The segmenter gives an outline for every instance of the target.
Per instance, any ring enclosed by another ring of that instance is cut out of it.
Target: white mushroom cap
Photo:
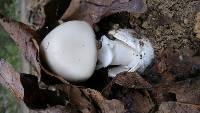
[[[54,29],[45,37],[40,46],[41,51],[43,57],[52,71],[57,74],[64,77],[66,80],[75,82],[78,81],[83,81],[88,79],[92,75],[96,65],[97,57],[97,50],[96,45],[95,34],[91,26],[87,23],[83,21],[71,21],[63,23]]]

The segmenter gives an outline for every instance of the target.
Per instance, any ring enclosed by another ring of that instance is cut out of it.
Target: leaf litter
[[[38,75],[22,74],[17,72],[7,63],[3,60],[0,61],[0,83],[3,84],[11,89],[17,97],[25,102],[29,108],[36,112],[56,112],[60,113],[69,112],[96,113],[94,112],[111,113],[131,113],[135,112],[140,113],[157,112],[168,113],[183,112],[198,113],[199,112],[199,85],[200,59],[198,51],[194,51],[194,49],[182,49],[182,50],[174,48],[168,49],[163,48],[161,51],[158,47],[159,52],[153,64],[143,74],[133,73],[120,73],[115,79],[104,81],[108,83],[104,90],[96,88],[97,90],[78,85],[73,85],[51,73],[45,65],[41,67],[38,54],[38,45],[40,44],[41,34],[32,29],[28,26],[24,24],[5,17],[1,14],[0,19],[0,23],[15,41],[18,45],[26,59],[31,63]],[[131,25],[138,31],[144,32],[137,25],[141,26],[148,31],[143,33],[149,32],[149,18],[142,23],[137,20],[142,19],[143,15],[141,15],[147,11],[147,4],[150,8],[154,7],[150,3],[157,4],[156,1],[147,2],[140,0],[133,0],[129,1],[115,0],[102,1],[94,0],[72,0],[68,8],[63,10],[64,15],[59,17],[64,20],[79,19],[87,21],[92,25],[98,25],[98,22],[107,17],[116,13],[127,11],[135,14],[134,21]],[[44,75],[54,77],[46,80],[47,81],[54,80],[61,81],[53,83],[49,82],[45,82],[46,88],[51,86],[55,88],[54,90],[40,87],[41,82],[45,81]],[[162,17],[158,23],[168,25],[171,21],[162,21]],[[166,9],[162,10],[162,13],[168,14],[166,6]],[[45,26],[44,22],[39,20],[36,26],[40,23]],[[177,5],[177,2],[166,2],[173,4]],[[40,18],[43,19],[48,20],[48,16]],[[140,13],[139,18],[135,13]],[[159,36],[159,30],[156,35],[154,36]],[[152,37],[152,32],[148,34]],[[56,17],[57,21],[60,18]],[[198,29],[198,22],[196,25]]]

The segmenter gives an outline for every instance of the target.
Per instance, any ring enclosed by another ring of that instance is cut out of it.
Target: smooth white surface
[[[128,71],[130,69],[126,66],[119,66],[109,69],[108,74],[109,77],[114,77],[118,74],[122,72]]]
[[[91,26],[87,23],[83,21],[70,21],[60,25],[54,29],[45,37],[40,46],[43,57],[46,61],[51,70],[57,74],[64,77],[66,80],[75,82],[78,81],[82,81],[86,80],[92,75],[96,65],[97,57],[97,53],[95,35],[93,30]]]
[[[99,63],[96,68],[97,69],[99,69],[103,67],[106,67],[112,63],[113,55],[112,49],[113,47],[113,41],[109,40],[106,36],[102,36],[100,41],[103,43],[101,43],[102,45],[101,49],[98,50],[98,58],[100,62]]]
[[[116,67],[110,70],[108,75],[111,77],[114,77],[119,73],[123,71],[127,71],[132,72],[136,71],[143,72],[148,65],[150,64],[154,57],[154,50],[150,42],[147,38],[143,38],[139,39],[134,36],[134,31],[130,29],[121,29],[117,30],[113,30],[108,33],[117,39],[113,40],[111,40],[106,37],[107,36],[102,36],[102,40],[101,38],[102,43],[102,47],[99,51],[98,56],[99,63],[98,66],[99,68],[106,67],[109,65],[117,65],[120,67]],[[109,50],[109,52],[106,51]]]

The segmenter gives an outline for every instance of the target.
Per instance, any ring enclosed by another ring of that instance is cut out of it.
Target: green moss
[[[18,48],[14,42],[9,36],[4,29],[0,26],[0,58],[2,58],[6,60],[8,62],[17,70],[21,69],[20,68],[20,54]],[[21,113],[20,111],[20,107],[19,103],[14,96],[10,90],[0,85],[0,113]],[[19,20],[19,17],[16,10],[16,1],[14,0],[0,0],[0,12],[5,15],[16,20]]]

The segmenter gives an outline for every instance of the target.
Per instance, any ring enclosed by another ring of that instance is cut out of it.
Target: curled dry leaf
[[[113,82],[119,85],[123,86],[127,88],[143,89],[148,89],[152,87],[151,84],[150,84],[139,75],[138,73],[134,72],[135,73],[131,72],[123,72],[119,74],[114,78],[115,79],[111,82],[113,83]]]
[[[128,11],[126,12],[140,13],[144,13],[147,9],[147,7],[144,1],[142,0],[71,0],[71,1],[70,5],[61,18],[63,20],[69,20],[73,19],[84,20],[91,24],[92,25],[100,21],[103,17],[119,12]]]
[[[90,97],[93,101],[94,102],[97,104],[100,109],[101,113],[124,113],[125,111],[123,103],[116,99],[108,100],[104,98],[106,97],[103,97],[101,93],[95,90],[91,89],[87,88],[89,89],[84,90],[84,93]]]
[[[1,14],[0,15],[0,23],[3,27],[9,34],[11,37],[19,47],[23,55],[26,59],[28,61],[32,64],[33,69],[37,72],[38,77],[40,78],[40,66],[37,57],[38,47],[37,42],[39,42],[39,39],[36,32],[28,26],[22,23],[5,17]]]
[[[12,66],[2,59],[0,61],[0,83],[4,85],[12,90],[16,97],[22,100],[23,100],[24,94],[24,89],[22,85],[21,86],[20,78],[20,74],[14,70],[14,68]]]
[[[124,107],[122,103],[118,100],[114,99],[112,100],[108,100],[104,97],[103,97],[101,93],[95,90],[91,89],[78,88],[77,86],[69,85],[57,85],[56,88],[57,89],[62,92],[64,92],[67,97],[69,100],[69,102],[74,109],[75,107],[76,112],[89,113],[96,113],[99,109],[99,112],[106,113],[124,113]],[[97,108],[98,106],[98,110]]]
[[[182,103],[176,102],[164,102],[159,106],[159,110],[155,113],[200,113],[200,105],[195,105]]]
[[[77,112],[90,113],[95,113],[95,108],[93,104],[91,102],[84,94],[81,90],[81,89],[76,86],[63,84],[64,85],[57,85],[56,88],[57,89],[65,94],[69,100],[69,102],[72,106]]]

